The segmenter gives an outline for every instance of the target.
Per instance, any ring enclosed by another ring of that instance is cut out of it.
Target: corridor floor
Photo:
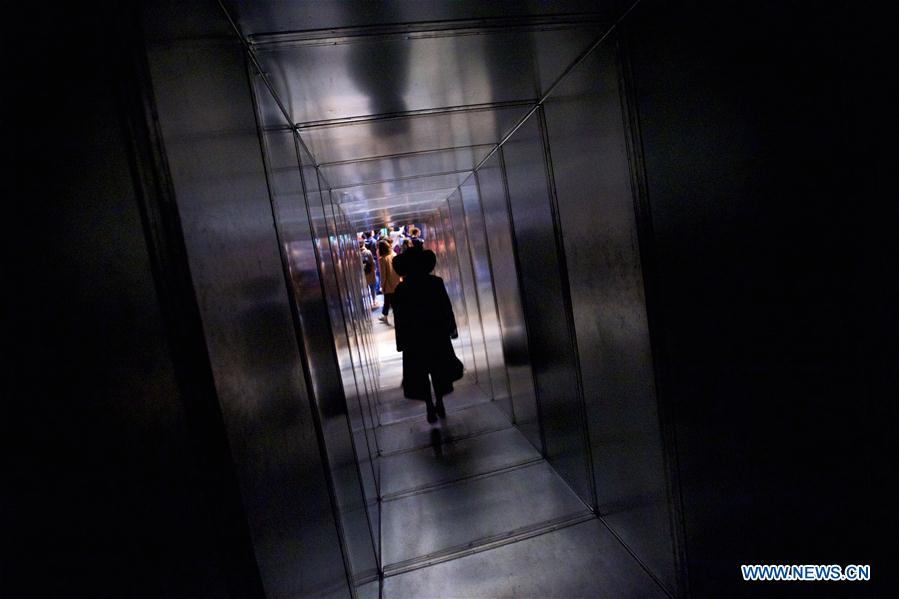
[[[379,321],[380,309],[372,313],[375,343],[380,357],[380,382],[377,437],[380,449],[381,533],[381,563],[384,574],[383,598],[438,597],[665,597],[663,592],[508,419],[468,372],[446,399],[447,418],[432,425],[426,421],[424,403],[405,399],[400,388],[402,355],[395,350],[394,328]],[[374,598],[378,591],[368,586]]]

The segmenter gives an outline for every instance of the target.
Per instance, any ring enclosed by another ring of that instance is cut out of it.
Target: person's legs
[[[442,418],[446,418],[446,413],[442,395],[440,394],[436,385],[435,386],[432,381],[434,395],[436,399],[436,404],[435,409],[436,415]],[[432,379],[433,382],[433,376]]]
[[[427,420],[429,423],[433,423],[437,421],[438,416],[438,412],[435,406],[433,401],[431,392],[430,385],[428,385],[426,402]]]
[[[390,308],[391,307],[392,293],[384,293],[384,305],[382,311],[382,316],[386,318],[389,314]]]

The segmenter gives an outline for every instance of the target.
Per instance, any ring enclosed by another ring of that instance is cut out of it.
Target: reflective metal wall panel
[[[364,199],[348,201],[352,196],[343,197],[340,205],[354,225],[357,230],[367,230],[379,228],[386,223],[398,223],[417,222],[421,214],[427,214],[438,209],[445,204],[447,196],[456,189],[451,187],[446,189],[439,189],[382,198],[370,201]],[[339,198],[343,190],[337,193]]]
[[[466,172],[443,175],[431,175],[380,183],[376,183],[342,188],[337,188],[332,185],[335,195],[335,201],[342,202],[363,200],[371,206],[378,206],[381,199],[388,200],[397,196],[420,195],[430,191],[441,191],[436,197],[446,198],[445,190],[453,189],[463,182],[470,172]]]
[[[494,293],[490,259],[482,210],[476,179],[473,177],[460,187],[465,226],[468,240],[469,258],[471,262],[485,346],[491,396],[511,420],[512,406],[509,398],[508,381],[503,353],[502,338]]]
[[[457,355],[469,371],[474,371],[474,358],[472,350],[472,342],[469,330],[468,315],[465,308],[463,287],[461,281],[460,269],[448,204],[444,203],[443,207],[437,211],[433,223],[435,234],[435,241],[426,240],[426,246],[436,252],[438,257],[438,263],[437,272],[443,279],[454,310],[459,338],[453,343],[457,350]]]
[[[366,511],[366,501],[362,487],[365,477],[360,480],[356,444],[351,432],[353,420],[359,418],[359,393],[354,376],[354,365],[343,307],[343,298],[338,282],[338,264],[332,251],[331,240],[335,225],[328,192],[317,189],[312,182],[306,190],[317,250],[318,265],[327,305],[328,321],[332,327],[327,338],[332,344],[332,356],[336,353],[338,372],[337,387],[328,395],[317,395],[317,405],[322,415],[322,424],[340,512],[343,521],[350,564],[355,582],[365,582],[376,569],[376,559],[373,550],[373,533]],[[308,186],[317,176],[314,169],[306,168],[304,180]]]
[[[602,3],[595,0],[556,0],[540,1],[498,0],[486,3],[473,0],[450,2],[442,0],[380,0],[352,3],[341,0],[300,0],[287,3],[277,0],[259,0],[252,2],[228,0],[225,4],[236,17],[242,30],[250,35],[269,32],[331,29],[341,27],[369,27],[389,23],[417,23],[505,17],[520,17],[565,14],[594,14],[602,18],[611,18],[623,3],[617,0]]]
[[[676,579],[666,475],[664,467],[636,221],[618,84],[619,74],[615,44],[605,44],[573,72],[544,105],[562,228],[592,448],[599,511],[615,532],[673,592]]]
[[[375,392],[370,362],[365,349],[365,335],[370,327],[370,305],[368,289],[364,282],[361,270],[361,262],[355,232],[348,233],[349,227],[341,211],[330,201],[325,208],[330,215],[326,220],[330,226],[329,244],[334,265],[337,288],[340,292],[339,300],[348,355],[341,373],[346,399],[349,422],[357,464],[363,487],[365,503],[372,539],[378,539],[377,484],[374,459],[377,452],[377,444],[374,436],[375,420],[371,411],[370,399]],[[376,540],[374,545],[376,554],[379,546]],[[366,571],[365,576],[370,577],[371,573]],[[368,579],[363,577],[359,582],[364,582]]]
[[[469,243],[467,237],[461,192],[457,190],[448,198],[448,202],[460,276],[460,282],[467,317],[468,333],[471,343],[473,355],[473,365],[467,365],[468,370],[473,370],[478,383],[487,395],[491,396],[490,380],[487,362],[486,349],[481,321],[478,297],[470,256]]]
[[[501,330],[502,348],[507,375],[514,422],[535,447],[542,449],[526,326],[524,319],[518,282],[518,263],[511,225],[501,154],[497,152],[478,170],[477,177],[493,279],[495,297]]]
[[[478,33],[443,31],[438,35],[370,35],[342,40],[338,42],[259,44],[256,52],[263,69],[271,75],[277,94],[283,98],[295,123],[317,122],[368,115],[396,114],[442,107],[469,106],[538,99],[562,72],[589,44],[599,33],[598,28],[573,25],[544,25],[538,28],[504,26],[482,28]]]
[[[348,593],[342,559],[292,317],[260,151],[244,57],[238,40],[203,39],[165,40],[148,51],[158,114],[192,273],[206,333],[206,341],[255,548],[256,558],[267,594],[274,597],[327,593]]]
[[[343,316],[352,306],[327,302],[323,293],[329,280],[320,276],[324,272],[331,275],[330,284],[337,284],[343,274],[329,235],[324,245],[314,243],[310,214],[324,214],[315,170],[309,167],[310,157],[298,146],[293,131],[268,127],[262,134],[275,217],[293,287],[293,295],[301,331],[305,359],[313,392],[312,402],[319,418],[340,525],[355,585],[363,584],[375,575],[376,560],[370,556],[377,534],[379,513],[374,499],[377,495],[376,466],[372,456],[376,451],[373,431],[375,424],[367,407],[364,381],[357,381],[357,366],[364,363],[357,346],[355,331]],[[274,101],[256,77],[256,98],[260,114],[274,114],[264,106]],[[320,271],[320,264],[336,264],[334,271]],[[341,334],[334,336],[334,327],[342,327]]]
[[[516,105],[507,107],[487,108],[469,111],[428,114],[391,119],[302,128],[301,135],[319,163],[360,159],[412,152],[497,143],[529,110],[529,106]]]
[[[494,145],[488,144],[390,156],[381,158],[328,164],[321,167],[322,173],[332,186],[343,187],[420,175],[424,173],[447,173],[459,171],[471,171]]]
[[[519,259],[521,292],[528,331],[530,352],[547,458],[585,502],[593,502],[581,397],[579,393],[577,363],[573,340],[566,322],[560,263],[540,122],[536,115],[523,124],[502,148],[506,172],[512,219]]]

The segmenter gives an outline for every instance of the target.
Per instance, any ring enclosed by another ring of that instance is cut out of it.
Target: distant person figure
[[[421,230],[417,227],[413,227],[410,232],[409,238],[412,242],[412,246],[420,248],[424,248],[424,240],[421,234]]]
[[[445,418],[446,414],[443,397],[453,391],[453,382],[463,377],[463,365],[455,355],[451,340],[458,337],[457,328],[451,303],[442,279],[430,274],[436,264],[436,255],[431,250],[409,249],[393,260],[394,271],[404,278],[394,291],[391,302],[394,309],[397,350],[403,352],[403,388],[405,397],[425,401],[428,422],[433,423],[438,417]],[[432,399],[431,387],[437,404]]]
[[[362,260],[362,265],[366,283],[370,292],[372,303],[372,310],[381,306],[377,303],[377,286],[375,269],[375,260],[371,251],[366,247],[364,243],[360,243],[360,249]]]
[[[376,256],[377,250],[377,239],[375,231],[371,230],[363,233],[365,248],[371,252],[372,256]],[[374,263],[375,291],[375,295],[380,294],[380,275],[376,257]]]
[[[379,264],[381,275],[381,283],[384,299],[382,314],[378,320],[390,325],[388,317],[392,303],[393,295],[396,287],[401,281],[400,277],[393,268],[393,263],[394,255],[392,249],[388,240],[383,240],[378,244]]]
[[[397,238],[401,236],[400,228],[398,225],[394,225],[388,235],[390,239],[392,247],[395,247],[397,244]]]

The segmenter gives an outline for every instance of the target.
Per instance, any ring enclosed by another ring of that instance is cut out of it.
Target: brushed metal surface
[[[437,253],[438,261],[436,272],[443,279],[453,306],[459,337],[453,344],[457,349],[457,354],[468,373],[474,373],[474,362],[469,329],[469,322],[464,300],[464,292],[462,286],[458,254],[456,250],[455,237],[448,204],[445,200],[436,211],[433,222],[434,239],[426,242],[426,246]]]
[[[417,489],[505,468],[533,460],[540,459],[540,455],[514,427],[448,443],[438,448],[432,447],[386,457],[382,460],[383,492],[386,497]]]
[[[329,341],[334,329],[328,330],[328,304],[322,294],[321,275],[328,271],[319,271],[315,248],[322,254],[330,246],[319,244],[314,246],[310,235],[310,223],[301,189],[291,189],[291,196],[275,203],[280,229],[292,225],[288,231],[294,235],[288,243],[288,261],[293,275],[299,314],[303,329],[308,367],[313,374],[315,405],[319,411],[346,545],[355,580],[370,577],[372,571],[370,550],[377,552],[378,511],[375,504],[377,486],[373,455],[376,451],[372,420],[365,422],[364,396],[356,385],[354,370],[347,372],[346,365],[355,363],[344,358],[344,367],[339,371],[334,348],[341,348],[343,340],[349,347],[349,338],[346,333]],[[314,200],[323,196],[315,190],[318,181],[306,155],[301,154],[305,174],[302,178],[309,199]],[[292,146],[296,157],[296,146],[290,132],[279,132],[284,144]],[[330,316],[333,320],[343,315],[331,305]],[[331,325],[346,326],[346,321],[330,320]],[[342,400],[345,419],[340,420]],[[310,202],[314,214],[317,206]],[[292,180],[300,179],[297,172]],[[321,263],[327,264],[325,255]],[[368,522],[364,517],[367,510]]]
[[[472,265],[462,203],[461,191],[457,190],[452,193],[447,200],[453,233],[459,271],[460,286],[467,319],[467,330],[472,350],[472,362],[471,366],[474,377],[487,395],[491,396],[489,373],[487,365],[486,349],[481,321],[479,302]]]
[[[385,502],[382,507],[383,512],[384,560],[385,567],[447,549],[465,546],[487,537],[564,517],[586,512],[587,508],[544,461],[531,465],[481,478],[464,480],[450,486]]]
[[[342,198],[341,207],[346,212],[347,216],[354,224],[354,228],[360,230],[367,230],[379,228],[386,223],[420,223],[428,218],[428,215],[439,209],[445,202],[447,196],[453,192],[455,188],[441,188],[395,196],[383,197],[376,199],[354,199],[350,196]]]
[[[375,463],[372,458],[376,449],[370,410],[365,409],[366,394],[361,369],[362,360],[351,320],[353,304],[347,301],[340,283],[347,270],[331,234],[337,222],[329,204],[321,204],[327,195],[319,192],[319,180],[307,154],[298,149],[290,131],[267,131],[263,134],[271,169],[270,186],[275,197],[274,207],[293,281],[307,364],[314,393],[314,405],[318,411],[346,547],[354,579],[361,581],[371,577],[376,570],[375,555],[379,513],[376,507],[377,488]],[[324,236],[325,243],[313,243],[309,226],[316,227],[316,235]],[[270,101],[261,90],[257,95],[260,102]],[[283,181],[290,181],[294,186],[282,190]],[[329,298],[323,295],[323,289],[335,293]],[[303,163],[302,179],[296,166]]]
[[[663,599],[668,596],[640,567],[607,529],[596,518],[585,522],[493,549],[390,577],[385,579],[383,597],[388,598],[427,597],[442,598],[471,597],[539,597],[656,598]]]
[[[494,293],[501,331],[502,350],[508,379],[508,385],[515,424],[535,447],[542,448],[526,324],[525,323],[519,286],[518,263],[511,224],[504,172],[501,161],[501,153],[497,152],[478,170],[477,177],[494,287]],[[530,269],[530,264],[525,260],[520,267]]]
[[[530,351],[547,458],[578,494],[588,502],[591,494],[586,451],[585,428],[580,405],[581,399],[577,384],[577,364],[572,340],[565,322],[563,293],[559,258],[545,162],[544,148],[539,120],[533,116],[504,144],[503,149],[513,226],[521,265],[520,276],[523,305],[527,320]]]
[[[491,396],[508,416],[512,419],[512,408],[509,396],[508,381],[503,353],[501,333],[494,294],[490,258],[476,177],[472,177],[459,187],[461,193],[463,220],[468,241],[469,257],[471,264],[485,348],[487,371]]]
[[[592,448],[598,506],[611,528],[673,592],[676,587],[675,564],[652,359],[634,205],[618,84],[619,76],[615,44],[602,47],[564,81],[557,94],[546,102],[545,109],[566,256]]]
[[[416,115],[383,120],[310,127],[302,129],[301,135],[319,163],[370,158],[412,152],[495,143],[528,112],[527,106],[512,106],[492,109],[485,107],[479,110]]]
[[[376,491],[371,485],[370,469],[361,469],[358,456],[364,456],[364,447],[357,443],[353,431],[361,427],[360,388],[356,386],[355,370],[344,308],[344,295],[340,286],[340,262],[332,241],[336,241],[336,224],[328,192],[319,188],[307,187],[306,191],[315,238],[314,247],[318,247],[317,260],[331,333],[319,341],[322,345],[324,368],[338,367],[330,393],[316,394],[317,404],[321,414],[323,433],[335,482],[335,490],[344,525],[345,538],[354,578],[364,578],[376,569],[376,557],[373,551],[376,535],[373,523],[363,516],[367,508],[366,494],[370,499]],[[303,178],[306,185],[318,179],[314,170],[306,167],[312,176]]]
[[[577,15],[589,14],[608,19],[621,2],[598,2],[594,0],[553,0],[536,2],[532,1],[502,0],[486,3],[469,0],[450,2],[439,0],[380,0],[352,3],[341,0],[313,0],[285,2],[278,0],[260,0],[250,3],[227,0],[225,4],[236,17],[242,30],[251,36],[273,32],[315,30],[332,30],[336,28],[375,26],[392,23],[402,24],[510,17],[534,17],[546,15],[572,14]]]
[[[351,202],[365,201],[369,207],[385,205],[394,206],[398,205],[394,198],[410,196],[419,197],[430,191],[439,192],[433,196],[435,200],[444,200],[448,194],[448,190],[458,187],[471,172],[456,173],[429,175],[408,179],[402,179],[386,182],[373,183],[343,188],[334,188],[335,201],[343,205]]]
[[[341,372],[344,389],[351,388],[353,393],[346,395],[349,420],[358,469],[363,485],[365,504],[376,554],[379,550],[378,540],[379,523],[377,465],[375,459],[378,449],[374,429],[377,423],[372,410],[372,405],[376,391],[376,363],[369,352],[371,325],[369,295],[362,272],[355,232],[351,230],[344,214],[332,201],[328,205],[332,218],[327,220],[333,225],[328,239],[334,261],[338,288],[351,370]]]
[[[544,446],[549,460],[576,492],[588,501],[599,481],[588,480],[590,469],[577,378],[575,344],[563,322],[537,315],[559,313],[564,277],[557,265],[587,242],[581,228],[566,243],[564,256],[554,253],[558,231],[548,192],[540,201],[538,190],[548,188],[539,133],[526,141],[525,167],[508,168],[510,197],[506,202],[501,152],[472,177],[469,170],[527,114],[530,106],[598,33],[596,20],[565,24],[533,21],[503,28],[495,21],[459,27],[448,22],[433,26],[420,21],[404,37],[396,3],[374,21],[365,16],[356,24],[347,4],[321,6],[320,23],[337,17],[339,27],[375,26],[366,30],[318,32],[308,35],[292,31],[295,15],[310,10],[311,3],[294,4],[294,12],[269,4],[252,7],[228,4],[244,34],[254,34],[252,52],[266,74],[256,77],[260,114],[278,230],[296,295],[306,372],[320,430],[351,578],[362,587],[377,570],[377,564],[407,560],[394,545],[378,546],[384,515],[378,510],[382,456],[397,458],[432,442],[436,430],[443,444],[505,427],[519,413],[533,444]],[[436,429],[424,424],[424,415],[407,412],[396,397],[397,358],[390,358],[384,370],[358,257],[354,231],[400,218],[420,224],[441,260],[437,272],[444,275],[463,330],[456,344],[469,372],[459,388],[474,397],[483,390],[496,401],[451,411],[450,418]],[[520,233],[532,234],[531,250],[547,251],[548,283],[537,273],[520,272]],[[434,551],[468,541],[473,528],[462,520],[460,526],[430,533]],[[531,517],[554,502],[527,509],[523,505],[486,519],[499,535],[509,528],[502,518]],[[262,84],[271,84],[311,154],[293,142],[297,141]],[[573,286],[579,343],[592,296]],[[268,398],[287,388],[269,375],[246,383]],[[436,14],[479,16],[484,10],[467,3],[434,9]],[[570,10],[567,4],[520,9],[531,14]],[[590,391],[615,391],[614,384],[595,375]],[[528,400],[537,393],[543,422],[542,444],[534,424],[538,404]],[[224,261],[246,274],[249,253]],[[535,339],[547,342],[540,355],[530,355],[526,346]],[[276,14],[287,19],[265,31],[249,24],[271,23]],[[277,237],[268,229],[269,251],[278,258]],[[228,232],[242,226],[223,217],[218,225]],[[572,161],[554,156],[553,166],[561,172]],[[609,430],[613,424],[590,420],[591,430]],[[247,164],[240,164],[228,176],[246,177]],[[592,263],[577,255],[577,276]],[[579,179],[566,170],[564,184],[577,187]],[[255,332],[267,339],[278,336],[267,327]],[[577,146],[562,134],[563,152]],[[564,102],[558,112],[567,123],[578,116],[565,114]],[[531,208],[550,219],[522,215]],[[301,187],[291,164],[298,159]],[[232,129],[215,131],[226,142]],[[446,487],[423,495],[451,494]],[[244,189],[232,184],[231,197]],[[223,305],[213,313],[223,320]],[[595,349],[607,350],[600,338]],[[570,204],[584,210],[583,200]]]
[[[495,402],[484,401],[460,410],[452,411],[450,407],[455,399],[452,394],[445,399],[448,409],[448,416],[436,429],[426,422],[424,408],[419,408],[420,412],[417,417],[382,426],[377,430],[382,456],[431,446],[438,434],[441,443],[457,440],[483,433],[507,428],[511,426],[508,416],[495,406]],[[482,394],[481,390],[477,387],[469,389],[471,393]]]
[[[486,26],[475,34],[446,31],[434,36],[403,36],[371,34],[337,43],[297,44],[276,44],[260,46],[256,54],[262,67],[272,78],[278,95],[286,100],[288,110],[297,124],[371,115],[395,114],[439,107],[468,106],[537,99],[599,32],[597,26],[572,24],[565,26],[504,27],[499,22],[497,27]],[[406,132],[397,127],[393,132]]]
[[[424,173],[443,173],[464,170],[472,171],[493,146],[488,144],[410,153],[353,161],[333,163],[322,166],[322,172],[333,186],[342,186],[358,185],[370,182],[420,175]]]
[[[341,587],[346,594],[346,579],[297,343],[293,325],[258,140],[244,58],[239,44],[231,41],[190,39],[151,46],[148,56],[160,124],[206,336],[206,341],[261,576],[268,595],[315,594]],[[313,556],[306,550],[309,546],[317,548]]]

